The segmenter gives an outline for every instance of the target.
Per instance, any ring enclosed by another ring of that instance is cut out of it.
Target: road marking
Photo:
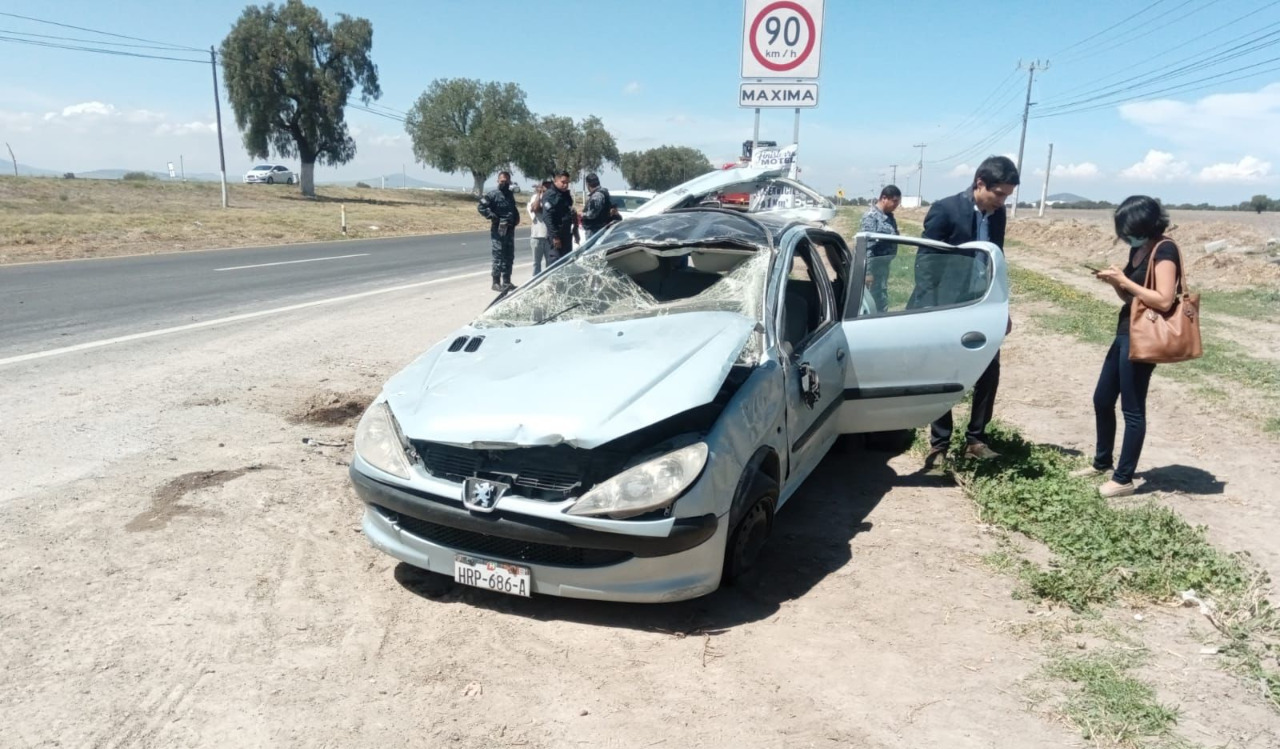
[[[0,359],[0,367],[119,344],[177,333],[184,332],[332,304],[356,300],[389,293],[490,275],[490,268],[482,270],[391,287],[291,305],[272,309],[236,315],[179,326],[95,341]],[[531,264],[521,264],[514,267],[523,268]]]
[[[214,269],[214,272],[231,271],[294,264],[305,263],[329,260],[343,259],[367,256],[371,253],[359,253],[340,256],[336,256],[277,262],[238,266]]]

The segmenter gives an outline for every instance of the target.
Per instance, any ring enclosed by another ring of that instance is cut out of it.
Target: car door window
[[[835,321],[834,306],[831,300],[832,293],[828,273],[815,258],[810,242],[806,239],[798,245],[791,262],[782,295],[782,318],[779,337],[795,352],[800,352],[814,338]]]
[[[986,295],[992,278],[989,257],[985,252],[960,248],[946,250],[879,239],[860,238],[867,246],[863,282],[856,305],[850,307],[856,317],[870,317],[895,314],[912,314],[976,303]]]

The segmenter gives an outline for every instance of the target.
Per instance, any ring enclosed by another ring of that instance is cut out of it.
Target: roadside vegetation
[[[102,180],[0,177],[0,222],[6,229],[0,237],[0,263],[107,256],[129,254],[342,239],[341,216],[345,207],[348,239],[484,230],[487,224],[476,214],[474,197],[464,193],[418,190],[380,190],[319,186],[317,199],[304,199],[296,189],[281,185],[228,185],[230,209],[221,209],[220,184],[155,180]]]

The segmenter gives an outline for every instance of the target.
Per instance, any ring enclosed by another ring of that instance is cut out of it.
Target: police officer
[[[590,191],[581,214],[582,228],[584,232],[583,241],[589,241],[592,236],[604,228],[617,217],[617,212],[608,191],[600,185],[599,177],[594,173],[588,173],[585,177],[586,185]]]
[[[569,174],[565,170],[555,175],[552,186],[544,193],[542,201],[550,240],[552,245],[548,254],[548,262],[552,264],[572,250],[573,234],[576,228],[574,220],[573,196],[569,189]]]
[[[478,203],[478,212],[491,221],[492,263],[492,290],[500,292],[514,289],[511,279],[514,257],[514,231],[520,220],[520,208],[511,190],[511,174],[507,171],[500,171],[498,177],[498,187],[483,196]]]

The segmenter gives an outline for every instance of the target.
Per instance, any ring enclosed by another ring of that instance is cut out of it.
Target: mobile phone
[[[1081,266],[1089,270],[1095,274],[1095,275],[1102,270],[1091,265],[1082,263]]]

